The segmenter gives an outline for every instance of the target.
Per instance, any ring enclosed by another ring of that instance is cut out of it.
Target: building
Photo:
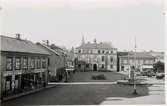
[[[117,51],[117,72],[121,71],[120,67],[120,63],[119,65],[120,61],[119,57],[122,56],[127,56],[128,54],[128,52],[127,51],[121,52],[123,51]]]
[[[89,43],[85,43],[83,39],[82,42],[82,44],[78,47],[75,50],[75,69],[78,71],[116,71],[117,69],[117,49],[113,47],[110,43],[103,42],[97,43],[95,38],[94,43],[87,42]]]
[[[36,44],[42,47],[42,48],[46,50],[51,54],[48,59],[48,65],[49,77],[49,81],[61,81],[63,79],[63,75],[65,71],[66,63],[67,57],[64,51],[59,47],[53,44],[51,45],[48,44],[50,43],[44,44],[46,43],[38,43]]]
[[[13,38],[5,36],[0,35],[1,43],[1,48],[0,52],[1,56],[0,60],[1,64],[0,69],[1,67],[1,72],[0,70],[1,76],[1,90],[2,96],[7,96],[30,90],[44,86],[48,85],[47,84],[47,79],[48,73],[47,68],[48,70],[47,62],[49,54],[50,56],[49,52],[46,51],[30,41],[21,39],[19,34],[18,33],[16,38]]]
[[[165,58],[164,60],[165,54],[164,52],[159,52],[151,51],[149,52],[148,53],[155,57],[155,63],[157,63],[159,61],[164,63]]]
[[[152,71],[153,69],[153,65],[155,61],[155,57],[146,52],[135,52],[137,53],[133,52],[129,52],[127,53],[123,53],[125,54],[118,57],[119,59],[119,70],[122,71],[129,71],[130,69],[130,67],[132,67],[136,65],[137,69],[137,71]]]
[[[67,58],[67,62],[66,66],[67,64],[66,69],[68,71],[74,71],[74,67],[75,63],[74,65],[75,58],[74,49],[73,47],[70,51],[68,50],[66,50]]]

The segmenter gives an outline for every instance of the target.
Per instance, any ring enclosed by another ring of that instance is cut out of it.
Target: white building
[[[81,45],[75,49],[76,65],[76,70],[85,71],[116,71],[117,69],[117,49],[112,46],[111,44],[103,42],[99,43],[95,42],[97,41],[95,39],[93,43],[87,42],[89,43],[85,43],[84,40]]]

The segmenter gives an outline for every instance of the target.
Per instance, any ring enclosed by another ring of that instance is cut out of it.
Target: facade
[[[75,66],[74,62],[75,60],[74,49],[72,47],[72,50],[68,51],[66,51],[67,56],[67,60],[66,69],[68,71],[74,71],[74,64]]]
[[[85,43],[84,44],[84,40],[81,45],[75,49],[75,65],[75,69],[78,71],[116,71],[117,69],[117,49],[112,47],[112,45],[108,43],[105,42],[97,43],[95,39],[94,42],[95,43],[89,43],[91,42]]]
[[[148,53],[155,57],[155,63],[157,63],[159,61],[164,63],[165,58],[164,60],[165,54],[164,52],[157,52],[151,51],[149,52]]]
[[[51,54],[48,59],[48,65],[49,77],[49,81],[61,81],[63,77],[64,76],[62,76],[65,71],[66,63],[66,57],[65,53],[62,49],[58,47],[53,44],[52,45],[46,44],[37,43],[37,45],[41,46],[42,48],[46,50]]]
[[[155,57],[146,52],[136,52],[136,56],[134,52],[129,52],[128,54],[126,53],[128,55],[123,55],[118,57],[119,59],[119,70],[122,71],[130,71],[131,68],[130,67],[134,66],[134,68],[136,63],[137,71],[152,71],[153,69],[153,65],[155,61]]]
[[[128,54],[128,52],[127,51],[121,52],[123,51],[117,51],[117,72],[121,71],[120,62],[120,58],[118,57],[123,56],[127,56]]]
[[[0,70],[1,76],[1,90],[2,96],[6,96],[16,94],[20,92],[25,92],[23,91],[34,89],[37,87],[39,87],[46,86],[47,82],[47,78],[48,70],[47,72],[48,67],[47,64],[48,56],[50,55],[49,53],[30,41],[26,40],[20,39],[20,35],[18,33],[17,38],[13,38],[4,36],[0,36],[1,40],[1,56],[0,60],[1,64],[1,72]]]

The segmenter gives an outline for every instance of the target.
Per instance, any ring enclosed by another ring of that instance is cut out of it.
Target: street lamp
[[[136,60],[136,36],[135,38],[135,67],[133,71],[135,72],[133,72],[134,76],[133,74],[134,79],[133,77],[134,83],[133,90],[133,94],[136,95],[138,94],[136,88],[136,84],[135,80],[136,76],[136,71],[137,67]]]

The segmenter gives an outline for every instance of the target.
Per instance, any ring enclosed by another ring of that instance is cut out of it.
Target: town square
[[[11,1],[7,0],[2,0],[2,5],[0,8],[0,83],[0,102],[2,106],[12,106],[65,105],[165,105],[165,79],[166,75],[165,68],[165,53],[164,16],[165,17],[163,0],[143,0],[139,1],[127,0],[124,1],[120,0],[103,1],[97,0],[84,0],[74,1],[76,0],[39,1],[25,0],[25,2],[18,0]]]

